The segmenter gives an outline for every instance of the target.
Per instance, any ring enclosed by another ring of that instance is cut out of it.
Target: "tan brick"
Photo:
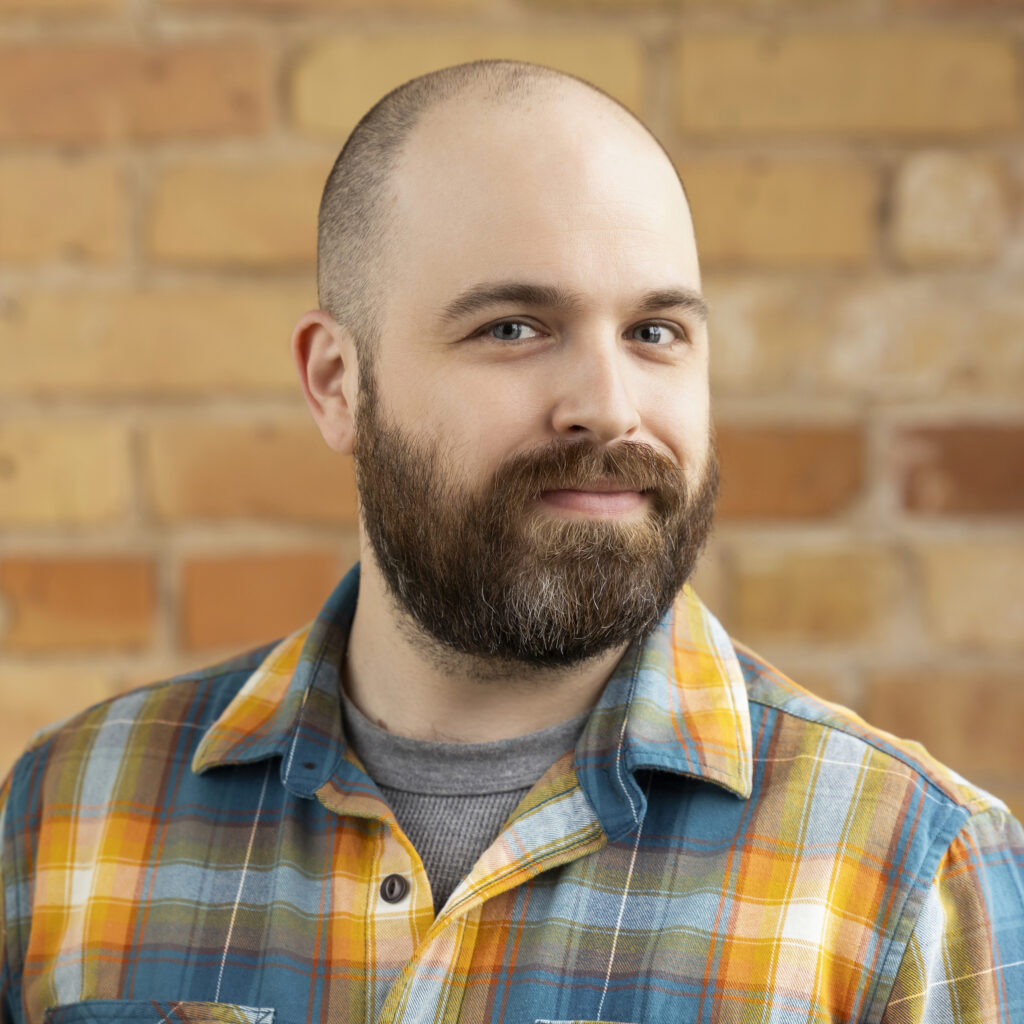
[[[317,204],[332,161],[269,164],[250,159],[231,163],[191,162],[167,170],[156,184],[147,235],[147,249],[155,261],[190,265],[229,264],[257,267],[299,267],[316,265]]]
[[[189,650],[209,648],[257,646],[283,636],[314,618],[340,578],[342,569],[336,550],[318,550],[189,559],[183,568],[180,616],[183,646]]]
[[[292,416],[249,422],[192,418],[154,425],[145,432],[146,478],[149,500],[155,513],[163,520],[244,518],[260,520],[354,525],[357,521],[352,460],[328,449],[309,416]]]
[[[0,421],[0,524],[7,526],[22,525],[99,524],[115,522],[125,515],[130,492],[130,475],[127,431],[119,425],[90,419],[24,419]]]
[[[173,137],[220,137],[226,135],[250,135],[264,130],[271,120],[272,74],[268,51],[255,43],[228,41],[183,43],[142,48],[117,42],[46,43],[30,46],[9,44],[0,46],[0,141],[114,141],[122,139],[152,140]]]
[[[0,395],[138,395],[300,393],[288,345],[295,321],[304,310],[317,306],[313,281],[300,286],[269,284],[175,287],[138,291],[89,291],[33,292],[0,310]]]
[[[0,158],[0,262],[31,263],[67,259],[108,264],[127,255],[128,218],[125,173],[116,162],[104,159],[61,159],[25,156]]]
[[[893,553],[873,547],[830,549],[798,548],[764,544],[755,546],[743,546],[734,552],[732,584],[733,588],[729,629],[742,640],[795,643],[818,645],[875,639],[886,626],[891,603],[898,597],[901,573]]]
[[[960,28],[900,29],[886,27],[875,30],[725,31],[689,31],[681,36],[675,52],[677,122],[683,132],[732,136],[744,133],[820,133],[864,136],[911,135],[962,136],[1017,128],[1022,117],[1015,43],[1007,34]]]
[[[313,0],[162,0],[165,6],[173,8],[208,10],[212,8],[219,9],[255,9],[261,11],[278,12],[327,11],[331,13],[340,12],[384,11],[422,13],[465,13],[482,9],[488,0]]]
[[[845,160],[750,159],[729,157],[681,158],[677,160],[691,202],[702,263],[706,266],[750,265],[779,266],[825,265],[854,266],[869,262],[875,254],[879,189],[874,171],[863,165]]]
[[[1009,214],[999,167],[994,160],[967,154],[927,152],[913,155],[902,165],[896,178],[892,238],[895,254],[909,266],[926,266],[947,263],[973,263],[994,258],[1001,247]]]
[[[0,594],[7,605],[7,627],[0,644],[5,651],[132,650],[145,646],[152,641],[156,616],[156,570],[152,560],[132,557],[39,556],[33,557],[9,557],[0,561]]]
[[[1024,424],[962,424],[938,427],[905,428],[897,435],[896,446],[905,464],[902,494],[904,507],[916,512],[1004,514],[1024,512]]]
[[[0,664],[0,707],[4,708],[0,720],[0,778],[5,776],[34,734],[39,730],[107,698],[112,692],[110,674],[103,669],[79,662],[58,664]]]
[[[933,280],[926,278],[844,280],[800,277],[748,280],[710,276],[704,286],[711,305],[712,389],[719,396],[760,396],[775,394],[903,399],[944,395],[993,396],[1015,401],[1024,390],[1024,293],[995,280]]]
[[[1019,673],[982,668],[951,668],[939,666],[922,666],[917,668],[873,672],[868,676],[865,695],[865,716],[875,725],[900,736],[918,741],[943,762],[972,778],[973,774],[1024,776],[1024,746],[1020,742],[1020,725],[1024,718],[1024,686]]]
[[[636,111],[641,113],[644,95],[645,61],[640,41],[627,33],[573,31],[569,32],[537,31],[529,33],[499,33],[476,31],[425,31],[413,34],[354,34],[331,36],[315,43],[298,61],[291,84],[291,112],[296,125],[310,133],[341,139],[382,95],[409,78],[451,64],[477,59],[496,58],[522,59],[559,68],[593,82]]]
[[[972,12],[998,11],[1019,9],[1024,7],[1024,0],[895,0],[895,8],[902,8],[926,10],[942,10]]]
[[[0,0],[0,15],[12,14],[17,15],[31,15],[51,19],[65,16],[72,17],[95,13],[116,13],[125,9],[126,0]]]
[[[864,441],[860,430],[850,426],[718,425],[717,436],[722,468],[722,486],[717,511],[722,518],[748,519],[767,518],[805,519],[834,515],[850,505],[860,492],[864,473]]]
[[[995,540],[980,537],[975,540],[935,542],[921,547],[919,551],[927,626],[932,637],[944,647],[975,651],[1024,652],[1024,542]]]

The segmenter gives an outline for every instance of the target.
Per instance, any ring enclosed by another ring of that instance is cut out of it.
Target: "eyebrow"
[[[525,282],[480,283],[464,291],[443,307],[438,318],[442,325],[447,325],[490,306],[506,303],[530,306],[563,308],[570,312],[578,312],[583,306],[583,300],[578,294],[559,287]],[[698,290],[681,286],[647,292],[640,296],[635,305],[638,314],[647,314],[670,308],[682,308],[701,321],[706,321],[708,316],[707,302]]]

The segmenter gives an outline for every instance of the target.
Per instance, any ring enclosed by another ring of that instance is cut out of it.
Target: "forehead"
[[[428,112],[402,152],[389,195],[396,275],[391,287],[424,289],[441,299],[478,281],[507,277],[542,281],[580,293],[618,286],[634,292],[677,285],[700,286],[691,216],[673,166],[643,127],[609,101],[576,88],[563,92],[543,91],[513,105],[472,98],[450,102]]]

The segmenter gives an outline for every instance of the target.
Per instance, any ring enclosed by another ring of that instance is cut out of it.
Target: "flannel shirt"
[[[4,1024],[313,1024],[317,1022],[570,1022],[992,1022],[1024,1021],[1024,835],[1002,804],[938,764],[919,747],[872,729],[851,713],[813,697],[729,638],[688,587],[646,642],[631,645],[602,693],[575,751],[558,760],[530,792],[436,918],[420,859],[343,738],[338,672],[358,592],[358,565],[341,582],[315,623],[276,643],[221,665],[115,698],[41,734],[21,758],[6,785],[2,856]],[[396,873],[412,884],[397,904],[381,897],[381,881]]]

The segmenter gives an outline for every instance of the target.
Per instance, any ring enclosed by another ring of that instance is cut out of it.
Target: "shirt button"
[[[405,897],[409,890],[409,883],[406,878],[398,874],[391,874],[385,877],[380,887],[380,892],[381,896],[386,902],[394,904],[399,902]]]

